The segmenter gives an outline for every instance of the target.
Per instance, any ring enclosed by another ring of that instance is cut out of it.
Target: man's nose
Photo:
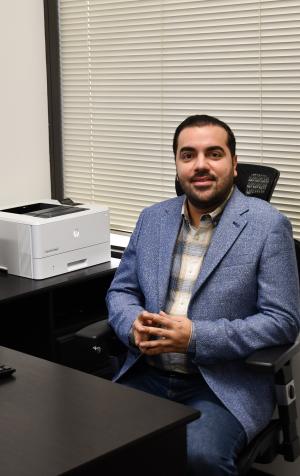
[[[205,156],[206,155],[201,152],[199,152],[197,156],[197,159],[195,163],[195,168],[198,170],[203,170],[203,169],[207,170],[208,166],[208,163]]]

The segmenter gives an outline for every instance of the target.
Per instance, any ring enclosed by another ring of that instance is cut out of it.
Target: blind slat
[[[172,136],[177,125],[188,115],[198,113],[212,114],[228,122],[236,133],[239,161],[264,163],[277,167],[282,173],[271,202],[290,217],[293,223],[295,236],[300,238],[300,160],[299,156],[300,118],[299,100],[300,46],[300,5],[298,0],[262,0],[258,2],[250,0],[144,0],[101,0],[89,2],[82,0],[59,0],[62,93],[65,195],[77,200],[106,204],[110,208],[112,229],[132,231],[141,208],[175,195],[174,186],[175,168],[172,153]]]

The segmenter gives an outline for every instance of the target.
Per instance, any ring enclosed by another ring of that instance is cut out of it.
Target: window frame
[[[48,121],[49,143],[50,167],[51,189],[51,198],[59,200],[64,200],[63,171],[63,156],[62,133],[62,120],[60,76],[59,30],[58,8],[58,4],[57,0],[43,0],[44,4],[45,45],[46,55],[47,86],[48,106]]]

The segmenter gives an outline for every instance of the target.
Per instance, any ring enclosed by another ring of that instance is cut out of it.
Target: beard
[[[193,186],[193,182],[196,178],[200,178],[202,176],[199,174],[194,177],[188,182],[184,182],[179,179],[180,184],[188,200],[196,209],[203,210],[212,210],[216,208],[224,202],[228,196],[232,188],[234,181],[234,177],[232,176],[227,177],[221,181],[215,177],[211,175],[209,175],[210,180],[212,181],[210,186],[202,190]],[[206,173],[204,177],[209,177]]]

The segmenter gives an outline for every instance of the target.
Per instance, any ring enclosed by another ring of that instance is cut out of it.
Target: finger
[[[142,320],[146,318],[150,318],[151,316],[151,314],[150,313],[146,311],[143,311],[139,314],[138,319]]]
[[[172,325],[173,320],[166,314],[161,314],[162,310],[160,313],[153,316],[153,323],[158,326],[167,327],[165,328],[170,328]]]
[[[151,319],[143,317],[142,319],[142,317],[137,320],[139,321],[140,325],[145,326],[149,326],[153,325],[153,319]]]
[[[133,337],[134,335],[134,342],[136,346],[139,346],[141,342],[142,342],[139,334],[134,332]]]
[[[146,311],[144,311],[139,315],[138,320],[141,322],[145,325],[151,325],[153,321],[153,317],[157,315],[156,314],[150,313]]]
[[[144,310],[144,311],[141,312],[139,316],[140,317],[143,319],[150,319],[154,316],[159,315],[156,313],[152,313]]]
[[[144,329],[145,334],[162,339],[170,338],[171,336],[171,331],[161,327],[154,327],[150,326],[148,327],[144,327],[145,331]]]
[[[149,340],[150,336],[144,333],[139,332],[135,331],[133,331],[134,341],[136,346],[139,346],[140,343],[144,341]]]
[[[165,311],[160,311],[160,313],[159,313],[162,317],[166,317],[168,319],[173,322],[181,322],[186,320],[186,319],[190,320],[185,316],[179,316],[173,315],[172,317],[164,312]]]
[[[139,320],[136,320],[133,324],[133,330],[136,330],[138,332],[143,332],[146,327],[144,326],[143,325]]]
[[[168,315],[168,314],[161,310],[159,313],[159,315],[167,317]]]
[[[173,344],[172,343],[171,339],[163,338],[159,339],[151,340],[144,341],[140,343],[141,348],[145,349],[149,349],[152,348],[152,349],[156,348],[160,348],[160,349],[168,347]]]
[[[172,352],[173,348],[171,342],[167,340],[159,340],[155,341],[149,341],[141,342],[139,346],[140,351],[144,354],[149,355],[157,355],[162,353],[171,352]]]
[[[141,338],[142,339],[146,337],[146,335],[148,339],[150,336],[149,332],[148,331],[148,327],[141,324],[142,323],[136,322],[133,326],[133,331],[135,335],[138,334]]]

